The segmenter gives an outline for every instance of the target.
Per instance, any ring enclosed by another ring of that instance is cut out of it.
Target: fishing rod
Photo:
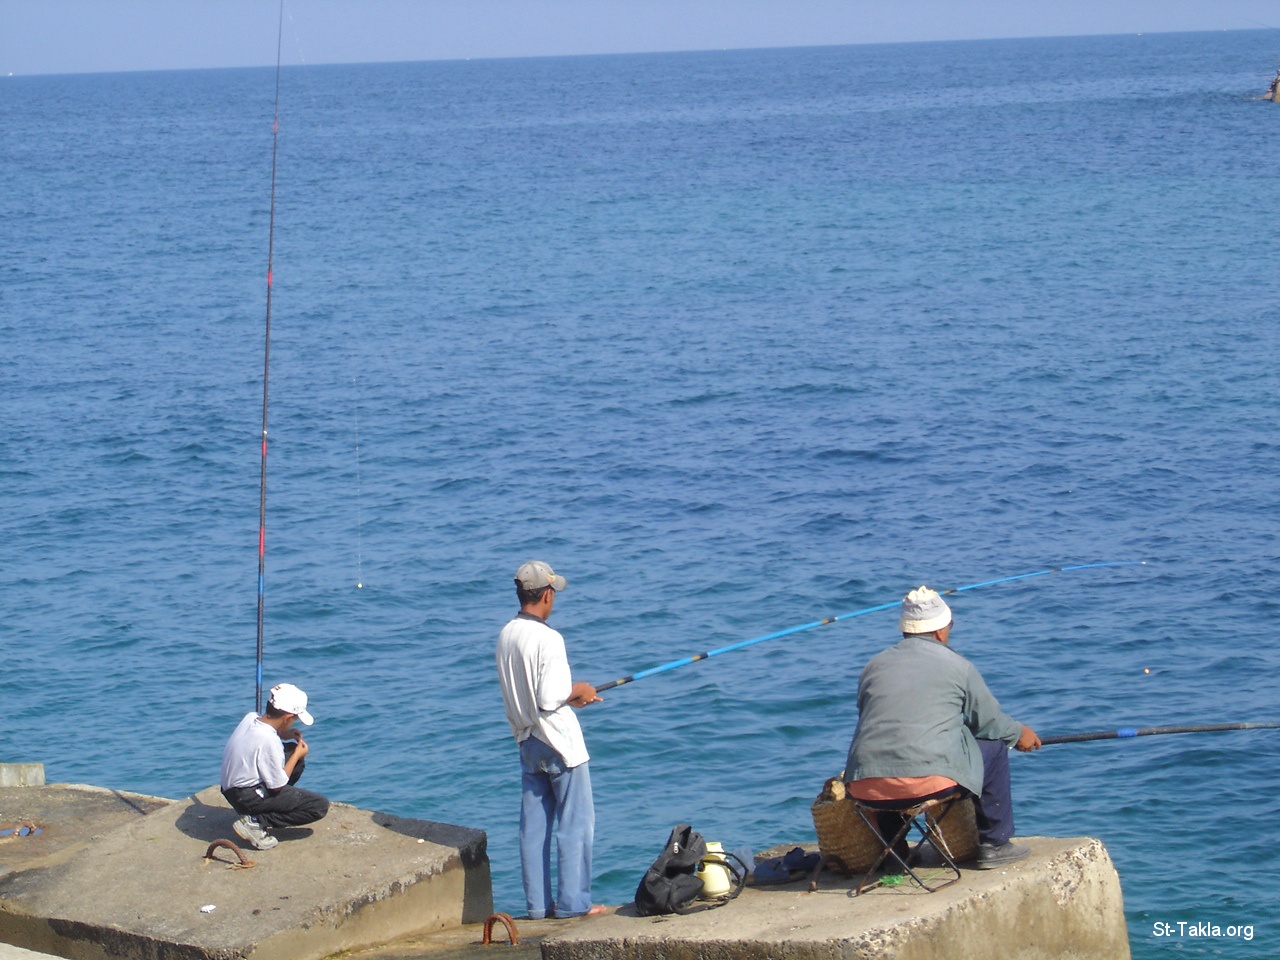
[[[1115,730],[1061,735],[1041,738],[1041,745],[1079,742],[1108,739],[1126,739],[1142,736],[1263,729],[1280,728],[1280,721],[1234,723],[1174,726],[1142,728],[1119,728]]]
[[[770,640],[780,638],[825,625],[897,607],[902,603],[900,599],[799,625],[677,660],[598,685],[595,689],[600,692],[716,656]],[[1146,561],[1116,561],[1050,568],[972,584],[940,591],[940,595],[946,596],[993,585],[1043,576],[1054,573],[1096,568],[1135,565],[1145,565]]]
[[[273,138],[266,289],[266,308],[264,348],[263,399],[261,441],[261,464],[258,557],[257,630],[255,700],[255,711],[262,712],[265,582],[265,531],[267,476],[267,443],[271,317],[273,278],[274,218],[275,208],[279,118],[279,102],[284,0],[280,0],[279,11],[273,128]]]

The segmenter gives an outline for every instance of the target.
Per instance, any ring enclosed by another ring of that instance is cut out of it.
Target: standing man
[[[923,585],[904,597],[900,621],[903,640],[872,658],[862,672],[858,692],[859,719],[845,767],[849,794],[885,810],[904,809],[921,800],[961,792],[974,796],[979,839],[976,867],[986,869],[1000,867],[1030,855],[1027,847],[1013,843],[1014,825],[1007,746],[1029,752],[1042,746],[1036,732],[1005,714],[974,666],[947,646],[953,621],[951,610],[936,592]]]
[[[246,714],[229,739],[224,750],[221,772],[221,790],[224,797],[241,818],[232,825],[236,833],[259,850],[272,849],[279,841],[267,831],[275,828],[305,825],[323,818],[329,810],[329,801],[321,795],[293,786],[303,773],[308,748],[301,729],[293,725],[296,719],[309,727],[314,719],[307,709],[307,695],[295,685],[284,683],[271,688],[267,709],[260,717],[253,712]],[[283,741],[292,741],[286,749]]]
[[[522,776],[520,839],[523,884],[530,919],[595,915],[607,909],[591,902],[591,873],[594,815],[587,751],[574,709],[602,700],[588,682],[572,682],[563,636],[547,625],[557,595],[568,583],[543,561],[530,561],[520,566],[514,578],[521,611],[499,633],[496,658],[506,715],[520,749]],[[557,850],[558,897],[551,895],[551,845],[553,832]]]

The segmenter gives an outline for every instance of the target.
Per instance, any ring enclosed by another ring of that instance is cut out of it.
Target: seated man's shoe
[[[978,869],[992,869],[999,868],[1026,858],[1032,853],[1028,847],[1010,842],[999,845],[980,842],[974,864]]]
[[[259,850],[268,850],[277,845],[278,840],[259,824],[257,820],[250,816],[244,816],[233,823],[233,829],[240,837],[247,841],[255,848]]]

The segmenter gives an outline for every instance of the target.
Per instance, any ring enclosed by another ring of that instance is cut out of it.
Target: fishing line
[[[355,404],[355,456],[357,499],[357,569],[356,588],[361,590],[363,586],[362,567],[362,515],[361,492],[360,439],[360,427],[359,386],[357,378],[353,377],[352,382],[356,385],[357,393]]]
[[[899,607],[901,599],[818,620],[750,639],[644,670],[631,675],[596,686],[596,691],[604,691],[680,667],[762,642],[787,636],[817,627],[880,611]],[[1086,564],[1045,569],[944,590],[939,593],[945,596],[993,585],[1028,579],[1055,573],[1097,568],[1136,565],[1145,565],[1146,561],[1120,561]]]
[[[1229,731],[1280,728],[1280,721],[1252,722],[1177,726],[1141,728],[1120,728],[1109,731],[1090,732],[1046,737],[1041,738],[1041,745],[1079,742],[1108,739],[1126,739],[1142,736]]]
[[[263,402],[261,444],[260,508],[259,515],[256,676],[255,691],[255,709],[261,713],[262,705],[265,581],[265,525],[266,515],[269,372],[273,270],[274,226],[279,121],[279,101],[284,10],[284,0],[280,0],[279,11],[273,126],[273,138],[266,287],[266,310],[264,344]]]
[[[297,94],[299,99],[304,96],[311,111],[308,118],[307,130],[327,130],[324,120],[325,112],[321,108],[316,85],[311,76],[311,70],[301,69],[293,74],[296,85],[290,89]],[[296,59],[296,65],[305,68],[309,65],[302,38],[292,7],[286,8],[285,17],[291,32],[291,56]]]

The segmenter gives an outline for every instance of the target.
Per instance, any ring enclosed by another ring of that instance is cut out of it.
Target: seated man
[[[1026,752],[1040,748],[1041,742],[1035,732],[1004,713],[974,666],[947,646],[953,619],[949,607],[936,592],[922,585],[904,597],[900,621],[903,640],[870,659],[861,676],[858,693],[859,720],[845,766],[849,795],[885,809],[903,809],[920,800],[963,792],[976,797],[975,810],[980,842],[975,866],[987,870],[1027,857],[1029,849],[1011,842],[1014,827],[1007,745]]]
[[[322,819],[328,813],[329,801],[321,795],[294,786],[303,771],[308,750],[301,729],[293,726],[295,719],[309,726],[314,720],[307,710],[307,695],[293,684],[281,684],[272,688],[266,711],[259,717],[253,712],[247,713],[229,739],[224,750],[221,773],[221,792],[234,810],[243,816],[232,825],[235,832],[259,850],[271,849],[279,841],[267,831],[273,828],[304,825]],[[294,741],[285,747],[285,740]]]

